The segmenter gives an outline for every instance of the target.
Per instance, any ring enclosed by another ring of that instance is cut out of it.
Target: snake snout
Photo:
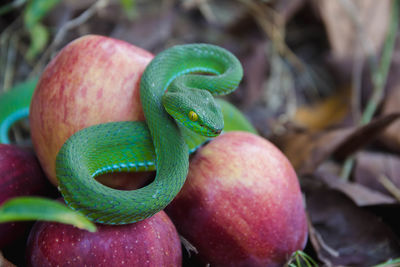
[[[208,135],[210,136],[208,137],[215,137],[219,135],[222,131],[222,129],[214,129],[210,131]]]

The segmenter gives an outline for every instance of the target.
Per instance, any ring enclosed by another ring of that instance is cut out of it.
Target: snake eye
[[[198,114],[196,112],[192,111],[190,111],[188,115],[189,119],[194,122],[195,121],[199,120],[198,119]]]

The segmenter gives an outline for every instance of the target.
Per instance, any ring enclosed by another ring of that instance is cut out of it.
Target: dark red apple
[[[46,178],[34,153],[29,149],[19,147],[12,145],[0,144],[0,205],[7,200],[14,197],[31,195],[42,196],[48,195],[55,192],[54,190]],[[7,245],[24,233],[27,226],[26,223],[19,222],[17,223],[0,223],[0,249]]]
[[[282,266],[293,252],[304,248],[307,238],[307,227],[306,216],[301,193],[295,171],[285,156],[273,145],[265,139],[252,134],[241,132],[229,132],[216,138],[197,152],[192,159],[187,180],[182,190],[166,210],[176,226],[179,233],[197,248],[200,257],[212,266]]]
[[[165,266],[169,266],[173,267],[180,266],[182,260],[180,240],[173,224],[165,212],[162,211],[143,221],[137,223],[124,225],[97,225],[97,232],[93,233],[64,224],[44,222],[37,222],[32,229],[28,240],[26,257],[28,266],[37,266],[41,267],[52,266],[111,266],[115,267],[120,266],[140,267]]]

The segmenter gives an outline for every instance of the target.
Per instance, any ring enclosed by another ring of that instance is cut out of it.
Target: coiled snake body
[[[141,79],[140,95],[146,122],[115,122],[96,125],[79,131],[69,138],[58,153],[56,161],[56,173],[60,183],[59,189],[68,205],[84,214],[95,222],[110,224],[125,224],[142,220],[153,215],[168,205],[181,189],[187,176],[189,152],[194,150],[208,138],[218,135],[222,130],[227,113],[222,113],[212,95],[227,94],[236,88],[242,77],[242,69],[238,60],[229,52],[219,47],[205,44],[175,46],[162,52],[153,59],[144,72]],[[118,171],[140,171],[156,169],[156,176],[153,182],[142,188],[130,191],[116,190],[103,185],[94,179],[97,175]],[[253,131],[237,110],[232,112],[239,121],[237,127],[232,125],[231,129],[241,129]],[[223,104],[226,109],[235,110]]]

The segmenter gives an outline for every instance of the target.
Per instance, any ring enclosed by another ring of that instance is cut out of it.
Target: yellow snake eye
[[[198,114],[196,112],[192,111],[190,111],[188,115],[189,119],[194,122],[195,121],[199,120],[198,119]]]

